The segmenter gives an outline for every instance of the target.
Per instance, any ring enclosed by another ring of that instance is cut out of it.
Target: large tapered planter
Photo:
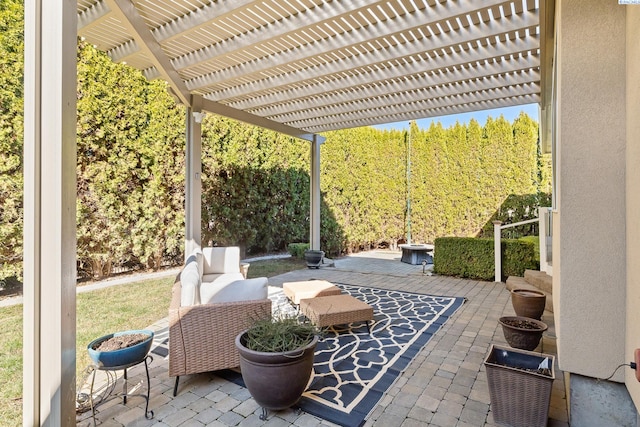
[[[512,347],[529,351],[535,349],[538,345],[542,337],[543,332],[547,330],[548,326],[543,322],[531,318],[516,316],[506,316],[499,319],[499,323],[501,324],[506,341]]]
[[[307,250],[304,254],[305,260],[308,268],[319,268],[323,261],[324,255],[324,251],[318,250]]]
[[[545,308],[546,300],[546,295],[541,291],[522,289],[513,289],[511,292],[512,305],[517,316],[532,318],[540,321]]]
[[[318,339],[316,335],[307,346],[292,351],[271,353],[251,350],[245,346],[246,336],[244,332],[236,337],[235,343],[240,355],[240,366],[243,380],[252,397],[263,409],[262,419],[266,419],[267,410],[280,410],[288,408],[296,404],[307,387],[313,369],[314,353]]]
[[[494,422],[498,424],[516,427],[543,427],[547,425],[549,408],[553,382],[555,378],[554,368],[554,356],[545,354],[507,348],[492,345],[488,354],[484,361]]]

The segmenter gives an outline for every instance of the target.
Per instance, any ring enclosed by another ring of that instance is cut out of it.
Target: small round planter
[[[324,255],[325,255],[324,251],[318,250],[307,250],[304,254],[305,260],[308,268],[319,268],[323,261]]]
[[[147,330],[130,330],[115,333],[103,336],[94,340],[87,345],[88,354],[96,366],[106,369],[111,369],[119,367],[129,366],[133,364],[141,362],[147,355],[151,347],[154,335],[153,331]],[[95,349],[103,342],[111,338],[130,334],[143,334],[148,336],[145,340],[135,345],[116,350],[108,351],[99,351]]]
[[[514,310],[517,316],[531,318],[538,320],[541,320],[545,308],[546,300],[546,295],[540,291],[524,289],[513,289],[511,292],[511,299]]]
[[[547,330],[548,326],[541,321],[530,318],[518,316],[506,316],[499,319],[506,340],[509,345],[514,348],[530,351],[534,350],[538,345],[542,337],[543,332]]]
[[[244,332],[236,337],[235,343],[240,355],[240,366],[243,379],[248,390],[253,398],[263,409],[262,420],[266,419],[267,410],[280,410],[288,408],[296,404],[307,387],[313,369],[314,353],[318,339],[317,335],[307,346],[288,352],[261,352],[248,349],[244,344],[246,340]]]

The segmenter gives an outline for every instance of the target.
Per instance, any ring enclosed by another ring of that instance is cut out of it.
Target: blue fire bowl
[[[140,362],[146,357],[151,347],[154,335],[153,331],[147,330],[129,330],[106,335],[96,339],[89,343],[87,347],[88,353],[95,365],[104,368],[112,368],[130,365]],[[102,342],[116,336],[128,335],[137,333],[148,335],[148,338],[138,344],[122,349],[110,351],[98,351],[93,348],[98,347]]]

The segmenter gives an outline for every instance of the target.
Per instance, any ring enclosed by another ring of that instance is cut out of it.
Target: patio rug
[[[297,406],[308,413],[342,426],[361,426],[384,394],[429,340],[464,302],[464,298],[441,297],[412,293],[336,284],[343,291],[374,307],[374,323],[369,336],[365,323],[360,322],[349,325],[341,325],[329,328],[316,348],[313,375],[309,386]],[[292,310],[280,288],[270,288],[270,297],[274,302],[274,309]],[[244,387],[241,376],[237,371],[228,370],[215,373]]]

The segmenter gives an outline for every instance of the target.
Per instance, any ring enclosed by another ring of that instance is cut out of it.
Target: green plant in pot
[[[295,316],[278,313],[268,317],[255,320],[251,327],[237,336],[235,342],[240,355],[240,366],[244,382],[251,395],[262,408],[260,419],[267,420],[268,410],[280,410],[288,408],[296,404],[307,386],[313,369],[314,353],[318,338],[318,329],[309,322],[302,322]]]

